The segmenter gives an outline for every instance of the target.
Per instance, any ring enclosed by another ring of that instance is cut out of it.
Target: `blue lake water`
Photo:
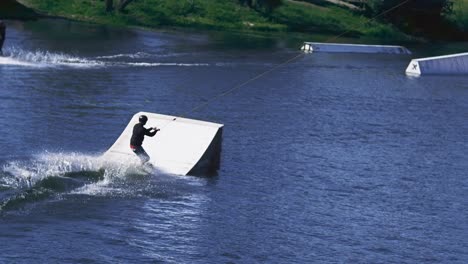
[[[227,33],[165,32],[126,30],[54,20],[32,22],[8,22],[8,37],[4,50],[11,60],[0,65],[0,262],[5,263],[468,263],[468,76],[429,76],[413,79],[403,74],[411,56],[345,54],[317,54],[301,56],[292,62],[194,112],[189,111],[223,92],[297,55],[300,42],[284,38]],[[189,113],[187,117],[225,124],[221,168],[215,177],[178,176],[159,174],[144,176],[120,172],[98,174],[96,159],[116,140],[133,114],[140,111],[177,115]]]

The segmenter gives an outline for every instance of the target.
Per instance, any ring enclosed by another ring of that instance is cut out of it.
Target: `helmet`
[[[148,120],[147,116],[143,115],[139,116],[139,122],[143,124],[143,125],[146,124],[147,120]]]

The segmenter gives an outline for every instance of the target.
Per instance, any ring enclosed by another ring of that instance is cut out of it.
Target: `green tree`
[[[117,5],[117,10],[120,12],[124,11],[124,10],[130,3],[134,1],[135,0],[118,0]],[[109,12],[113,11],[114,9],[114,1],[112,0],[105,0],[106,11]]]
[[[111,12],[113,9],[113,0],[105,0],[106,10],[106,12]]]
[[[393,10],[385,14],[384,18],[390,21],[398,23],[403,19],[407,19],[409,17],[415,17],[427,19],[431,20],[435,19],[437,20],[443,17],[443,15],[451,10],[452,0],[383,0],[369,0],[368,4],[372,11],[373,15],[381,14],[390,10],[393,9]],[[399,5],[401,5],[395,9],[392,8]]]
[[[427,35],[436,35],[453,34],[446,31],[450,28],[445,19],[445,14],[451,11],[452,4],[452,0],[373,0],[369,0],[368,5],[371,11],[372,16],[383,14],[381,18],[397,26],[402,29],[413,33]]]
[[[239,1],[241,4],[249,6],[251,8],[258,10],[264,10],[268,12],[269,13],[282,4],[282,0],[239,0]]]

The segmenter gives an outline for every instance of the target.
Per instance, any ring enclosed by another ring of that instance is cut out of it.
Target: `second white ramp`
[[[406,74],[416,76],[430,74],[468,74],[468,53],[461,53],[459,54],[455,54],[443,56],[432,57],[416,59],[413,59],[408,66],[406,70]]]
[[[305,42],[301,48],[304,52],[308,52],[310,53],[314,52],[341,53],[371,53],[400,54],[411,54],[411,52],[406,48],[402,46],[380,45],[372,45],[352,44],[330,43],[309,42]]]

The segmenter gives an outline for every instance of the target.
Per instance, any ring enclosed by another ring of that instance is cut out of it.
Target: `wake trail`
[[[130,175],[149,173],[143,172],[138,168],[138,164],[134,163],[115,165],[102,160],[100,156],[88,155],[80,153],[50,153],[46,152],[35,156],[30,160],[16,160],[5,163],[0,171],[0,211],[21,207],[30,203],[67,194],[99,195],[102,196],[115,194],[117,195],[132,191],[114,184],[115,183],[123,180]]]
[[[171,57],[178,57],[180,54],[170,54],[166,55],[138,52],[131,54],[120,54],[94,57],[90,58],[81,57],[63,53],[56,53],[38,50],[34,51],[29,51],[14,47],[11,47],[5,50],[5,56],[0,58],[0,65],[11,66],[33,67],[38,68],[58,68],[62,67],[84,69],[90,69],[116,67],[196,67],[219,66],[219,64],[202,63],[192,62],[177,62],[169,61],[163,62],[151,60],[161,59]]]

